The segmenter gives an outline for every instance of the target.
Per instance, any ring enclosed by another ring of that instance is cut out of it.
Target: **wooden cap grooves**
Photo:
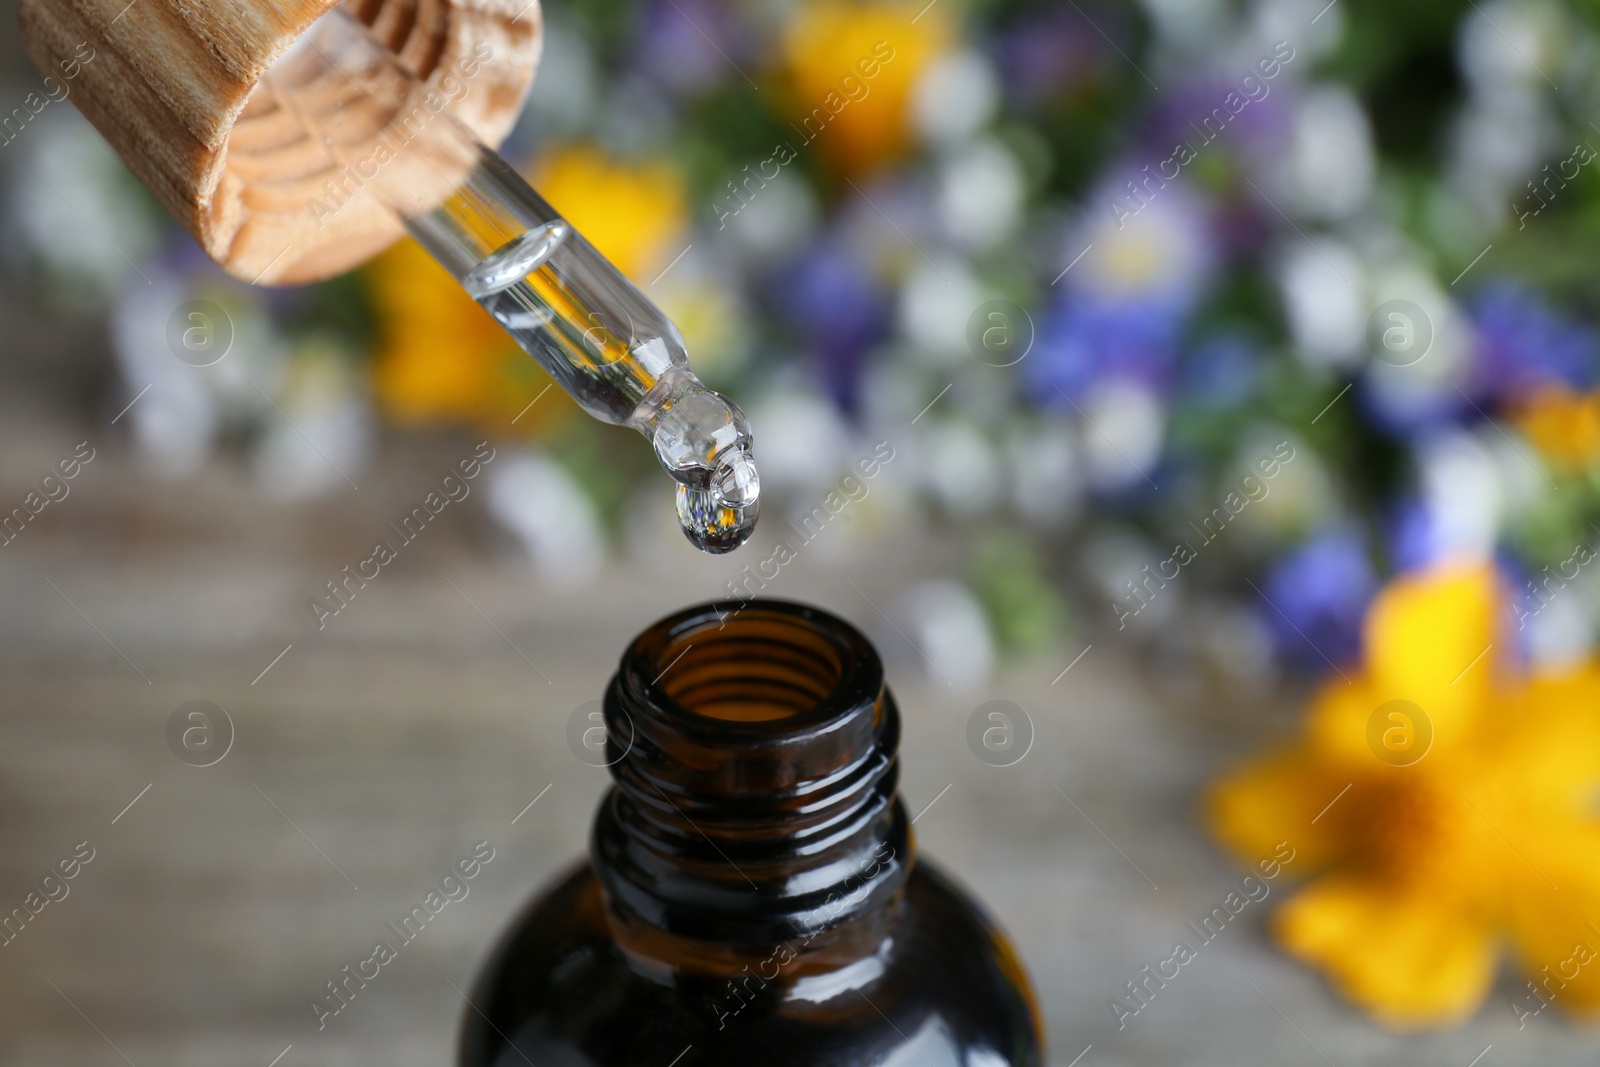
[[[86,43],[94,54],[65,85],[73,101],[155,196],[225,270],[250,282],[284,284],[320,280],[357,266],[402,235],[398,221],[369,197],[351,203],[326,225],[318,226],[306,206],[338,168],[313,150],[264,94],[252,95],[264,71],[336,0],[75,0],[19,0],[23,44],[40,70],[58,77]],[[432,86],[488,47],[468,94],[453,106],[456,114],[487,144],[498,145],[513,125],[535,72],[543,30],[537,0],[346,0],[346,7],[394,51],[408,69]]]

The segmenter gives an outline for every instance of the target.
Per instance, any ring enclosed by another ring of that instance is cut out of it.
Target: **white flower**
[[[167,347],[166,332],[170,313],[188,299],[190,293],[181,281],[163,272],[152,271],[152,285],[138,283],[125,287],[112,308],[110,319],[112,349],[123,378],[123,404],[132,403],[121,420],[129,424],[141,456],[156,474],[175,478],[189,475],[204,462],[223,417],[205,372],[216,368],[197,368],[179,360]]]
[[[1165,413],[1159,399],[1143,384],[1114,377],[1101,380],[1083,400],[1083,414],[1088,423],[1081,434],[1085,463],[1090,481],[1100,487],[1119,488],[1142,482],[1149,476],[1159,459],[1163,440]]]
[[[1526,186],[1545,160],[1557,151],[1557,130],[1541,85],[1512,85],[1472,100],[1456,118],[1450,129],[1450,183],[1464,195],[1484,225],[1492,227],[1513,220],[1513,204],[1519,204],[1524,212],[1540,210],[1541,202]]]
[[[942,257],[937,266],[918,260],[901,287],[898,310],[900,329],[917,347],[919,352],[935,362],[951,364],[971,359],[967,344],[967,324],[972,312],[987,296],[964,264],[947,257]]]
[[[1023,203],[1023,177],[1021,168],[1011,151],[994,139],[986,139],[974,143],[948,157],[939,170],[938,208],[945,227],[957,243],[973,251],[986,250],[1011,237],[1020,220]]]
[[[748,202],[724,222],[729,235],[750,255],[761,260],[773,258],[798,249],[815,227],[818,211],[815,198],[808,184],[786,168],[764,184]]]
[[[1585,610],[1583,602],[1584,590],[1574,588],[1557,592],[1554,597],[1527,620],[1525,637],[1530,657],[1534,663],[1547,670],[1560,670],[1580,667],[1594,646],[1594,621]]]
[[[1462,430],[1447,430],[1424,440],[1415,452],[1420,492],[1430,522],[1431,556],[1467,556],[1484,559],[1491,558],[1501,523],[1504,502],[1495,455],[1478,436]]]
[[[1512,0],[1496,0],[1480,5],[1475,2],[1459,24],[1458,63],[1473,91],[1489,97],[1507,88],[1535,83],[1546,85],[1549,74],[1557,73],[1570,28],[1565,15],[1556,4]]]
[[[1364,274],[1355,253],[1343,242],[1325,235],[1317,235],[1314,246],[1296,236],[1288,238],[1278,256],[1276,273],[1297,355],[1302,362],[1315,366],[1343,366],[1359,362],[1364,348],[1367,311],[1364,300]]]
[[[1156,185],[1160,178],[1146,179],[1143,173],[1122,167],[1108,172],[1123,177],[1103,179],[1089,199],[1085,213],[1062,249],[1063,268],[1087,249],[1062,284],[1107,301],[1118,301],[1147,296],[1187,301],[1203,282],[1213,259],[1206,218],[1181,178]],[[1137,178],[1138,195],[1126,188],[1129,178]]]
[[[951,144],[971,137],[988,124],[998,110],[1000,95],[999,80],[988,59],[976,50],[965,49],[951,52],[932,62],[922,74],[913,90],[912,117],[920,133],[932,143]]]
[[[1003,485],[996,451],[971,424],[963,420],[936,421],[928,430],[919,450],[927,457],[922,469],[928,485],[943,506],[954,515],[980,516],[990,511],[998,501]]]
[[[760,470],[764,491],[796,490],[810,494],[833,479],[852,458],[844,453],[852,435],[833,404],[810,389],[792,387],[775,390],[751,405],[748,415],[755,434],[755,453]]]
[[[1233,529],[1246,547],[1278,542],[1311,529],[1328,526],[1341,511],[1336,487],[1316,452],[1295,433],[1279,423],[1254,426],[1244,434],[1223,482],[1215,489],[1221,496],[1205,503],[1207,507],[1226,506],[1226,493],[1235,492],[1248,496],[1257,482],[1265,487],[1265,495],[1247,504],[1225,536],[1234,537]],[[1256,478],[1252,484],[1244,481],[1246,474]],[[1337,402],[1354,403],[1348,395]],[[1277,460],[1275,472],[1269,477],[1265,472],[1273,469]]]
[[[1411,306],[1386,313],[1389,320],[1372,325],[1377,336],[1368,338],[1373,356],[1363,375],[1371,398],[1392,417],[1402,420],[1442,406],[1455,406],[1460,400],[1457,388],[1471,372],[1474,339],[1471,325],[1459,309],[1428,273],[1409,261],[1386,267],[1374,275],[1375,311],[1392,301],[1407,301]],[[1402,341],[1406,330],[1413,334],[1408,344],[1421,345],[1425,334],[1431,335],[1426,350],[1392,351],[1384,340],[1384,329],[1393,329]]]
[[[152,220],[122,163],[88,122],[68,103],[52,104],[24,128],[19,140],[21,160],[11,191],[7,222],[21,239],[17,248],[8,234],[8,259],[26,247],[27,256],[61,279],[61,298],[89,308],[129,279],[141,286],[148,284],[137,266],[152,257],[160,242],[159,224]]]
[[[1047,526],[1059,523],[1073,516],[1081,505],[1084,478],[1083,461],[1071,427],[1067,423],[1055,421],[1036,428],[1019,428],[1011,435],[1006,452],[1010,467],[1013,506],[1019,514],[1036,523]]]
[[[510,454],[509,450],[486,470],[489,511],[493,517],[521,543],[541,575],[550,584],[563,587],[581,586],[599,571],[604,555],[602,532],[592,504],[584,490],[567,471],[544,454],[531,451]]]
[[[1161,36],[1179,48],[1190,49],[1200,47],[1226,29],[1226,10],[1222,0],[1142,0],[1141,6]]]
[[[979,687],[989,679],[994,666],[995,650],[987,619],[979,602],[964,586],[949,580],[928,581],[913,588],[903,598],[896,613],[902,619],[902,628],[931,677],[961,691]]]
[[[1288,199],[1286,211],[1317,219],[1343,219],[1360,209],[1371,196],[1376,167],[1370,127],[1365,111],[1351,92],[1342,86],[1323,85],[1309,91],[1297,108],[1286,167],[1281,182]]]
[[[296,354],[285,389],[277,400],[256,450],[254,463],[257,480],[269,494],[286,499],[304,498],[352,486],[372,447],[373,419],[366,399],[353,382],[340,354],[313,342]]]
[[[1308,68],[1312,61],[1333,51],[1342,39],[1345,23],[1343,3],[1325,0],[1257,0],[1253,18],[1257,47],[1269,47],[1280,41],[1291,43],[1297,52],[1296,60],[1287,68],[1291,73]]]

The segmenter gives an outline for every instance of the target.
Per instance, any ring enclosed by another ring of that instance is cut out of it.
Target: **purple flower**
[[[1184,319],[1183,308],[1171,301],[1148,299],[1113,302],[1070,296],[1054,304],[1041,318],[1035,345],[1028,358],[1019,365],[1023,381],[1038,403],[1046,407],[1064,406],[1065,402],[1080,403],[1097,383],[1113,377],[1138,382],[1161,394],[1169,385]]]
[[[1526,285],[1508,281],[1496,281],[1484,286],[1473,303],[1471,313],[1478,332],[1475,390],[1493,400],[1514,402],[1542,384],[1560,382],[1577,389],[1587,389],[1595,382],[1600,339],[1595,330],[1556,311],[1536,292]]]
[[[1388,525],[1388,547],[1391,564],[1396,571],[1422,569],[1438,557],[1438,522],[1421,500],[1410,498],[1398,504]]]
[[[1112,37],[1129,41],[1125,15],[1119,12],[1094,11],[1095,25],[1076,12],[1060,11],[1020,20],[1002,29],[995,50],[996,63],[1011,94],[1027,107],[1055,97],[1067,97],[1104,77],[1113,61],[1121,62],[1109,43],[1094,29],[1097,23]]]
[[[1417,376],[1410,379],[1391,374],[1386,381],[1376,381],[1370,372],[1359,377],[1351,398],[1359,407],[1367,422],[1380,432],[1401,440],[1413,440],[1449,425],[1458,424],[1476,416],[1471,402],[1448,383],[1432,382]]]
[[[847,412],[856,412],[865,353],[885,336],[891,321],[889,296],[869,269],[842,240],[831,238],[818,242],[777,273],[772,286],[772,298],[779,316],[809,342],[817,356],[825,391]]]
[[[1176,83],[1158,97],[1143,125],[1142,136],[1147,151],[1158,154],[1149,161],[1153,164],[1171,157],[1181,141],[1197,158],[1217,149],[1236,153],[1257,153],[1275,146],[1289,132],[1290,114],[1284,103],[1288,91],[1272,81],[1262,79],[1257,72],[1244,67],[1237,76],[1215,76]]]
[[[1361,538],[1350,530],[1334,529],[1321,532],[1282,558],[1274,566],[1265,583],[1264,594],[1271,602],[1266,615],[1276,634],[1280,648],[1289,660],[1307,668],[1325,669],[1328,661],[1338,664],[1354,659],[1360,653],[1361,623],[1366,608],[1378,586]]]
[[[639,21],[635,52],[641,69],[672,92],[685,96],[696,96],[736,76],[734,62],[742,66],[751,61],[751,37],[727,4],[712,0],[663,0],[647,4]]]

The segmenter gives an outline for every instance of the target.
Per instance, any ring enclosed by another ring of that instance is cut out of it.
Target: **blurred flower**
[[[740,7],[718,0],[653,0],[643,5],[635,35],[634,52],[643,68],[673,91],[684,94],[701,93],[732,78],[744,86],[743,79],[733,65],[746,56],[745,35],[735,19]]]
[[[1426,438],[1416,444],[1415,457],[1422,497],[1430,519],[1430,546],[1426,562],[1459,557],[1488,559],[1493,551],[1504,505],[1500,485],[1500,474],[1494,454],[1482,439],[1473,433],[1452,429]]]
[[[1402,1029],[1458,1022],[1481,1005],[1494,979],[1500,944],[1508,940],[1520,969],[1546,981],[1512,1004],[1520,1018],[1552,1000],[1572,1010],[1600,1009],[1600,967],[1578,968],[1596,957],[1597,937],[1585,917],[1600,914],[1600,829],[1591,802],[1600,777],[1600,669],[1591,663],[1573,671],[1516,676],[1507,669],[1502,628],[1508,601],[1489,564],[1452,565],[1395,581],[1380,594],[1367,615],[1363,637],[1366,664],[1349,678],[1330,679],[1313,700],[1302,738],[1215,784],[1208,799],[1212,831],[1241,858],[1251,862],[1285,845],[1294,850],[1293,874],[1312,873],[1316,879],[1275,913],[1272,932],[1289,952],[1326,971],[1338,989],[1377,1019]]]
[[[1549,383],[1535,388],[1516,412],[1516,423],[1525,435],[1554,466],[1581,471],[1591,467],[1600,457],[1600,394],[1592,392],[1577,392],[1561,383]]]
[[[128,285],[112,307],[110,318],[111,348],[124,381],[124,405],[141,393],[149,393],[127,409],[132,434],[142,459],[158,474],[178,478],[192,473],[206,460],[222,421],[221,407],[203,371],[216,368],[197,368],[179,360],[167,347],[166,330],[171,311],[191,298],[185,280],[152,268],[151,286]]]
[[[1088,206],[1062,250],[1066,264],[1086,249],[1090,250],[1060,281],[1068,290],[1107,304],[1143,300],[1167,306],[1179,313],[1187,311],[1206,288],[1217,251],[1207,201],[1182,178],[1152,189],[1131,162],[1113,166],[1086,199]]]
[[[1003,650],[1027,653],[1054,645],[1066,631],[1067,611],[1062,598],[1043,571],[1031,543],[1017,535],[1001,533],[992,537],[980,547],[974,566],[974,586],[988,614],[991,629]]]
[[[972,359],[967,333],[972,311],[990,295],[964,262],[952,256],[943,255],[930,262],[914,259],[900,289],[897,311],[899,328],[914,346],[916,354],[935,363],[969,365]]]
[[[375,318],[373,388],[382,410],[401,424],[468,420],[501,432],[511,430],[511,421],[549,381],[528,355],[415,243],[406,239],[364,268]],[[558,390],[554,390],[517,423],[518,428],[536,432],[546,431],[575,413],[575,404]]]
[[[1082,450],[1071,427],[1059,421],[1052,420],[1036,427],[1024,422],[1014,426],[1007,444],[1006,461],[1011,472],[1012,506],[1021,516],[1042,527],[1055,526],[1074,516],[1080,506],[1083,489]]]
[[[933,422],[923,434],[920,449],[925,452],[926,462],[922,470],[925,482],[943,508],[953,515],[976,518],[989,514],[1000,499],[1004,487],[997,450],[969,421],[957,419]]]
[[[758,262],[792,253],[800,247],[816,227],[819,213],[817,198],[809,183],[786,169],[761,187],[761,195],[745,203],[727,222],[727,232],[749,258]]]
[[[1197,199],[1182,183],[1171,182],[1143,201],[1109,178],[1100,184],[1065,251],[1070,268],[1061,280],[1066,294],[1040,318],[1035,348],[1020,370],[1038,402],[1049,407],[1065,400],[1077,403],[1103,381],[1132,382],[1148,393],[1165,392],[1185,321],[1202,291],[1215,254],[1214,239]]]
[[[972,251],[985,251],[1011,239],[1021,219],[1024,194],[1022,170],[1015,156],[998,140],[984,139],[955,151],[941,161],[938,179],[938,210],[945,229],[957,244]]]
[[[1552,309],[1544,299],[1525,284],[1498,280],[1485,286],[1472,302],[1471,315],[1479,336],[1474,384],[1478,393],[1499,401],[1515,402],[1546,383],[1561,383],[1583,389],[1593,384],[1600,366],[1600,337],[1594,329]]]
[[[1291,41],[1308,61],[1320,58],[1335,50],[1344,41],[1345,11],[1340,5],[1326,6],[1325,0],[1258,0],[1252,7],[1254,39],[1251,43],[1258,47],[1268,47],[1277,41]]]
[[[1472,415],[1471,393],[1477,341],[1471,322],[1429,272],[1411,259],[1408,250],[1389,249],[1374,253],[1368,293],[1381,295],[1382,302],[1368,312],[1364,341],[1370,358],[1361,374],[1356,399],[1373,427],[1401,438],[1435,433]]]
[[[1131,489],[1142,493],[1147,485],[1154,489],[1152,474],[1160,458],[1165,433],[1166,411],[1160,398],[1148,384],[1127,378],[1111,377],[1096,384],[1085,396],[1080,414],[1087,427],[1081,437],[1089,481],[1098,488],[1109,490]]]
[[[1312,367],[1347,366],[1358,362],[1362,353],[1368,309],[1363,302],[1364,272],[1356,255],[1343,243],[1324,236],[1313,246],[1297,237],[1287,237],[1277,257],[1276,274],[1297,358]]]
[[[501,149],[501,153],[509,158],[524,158],[529,145],[547,136],[572,137],[593,135],[602,76],[588,36],[566,23],[558,11],[543,11],[543,38],[538,70],[539,90],[530,94],[513,132]]]
[[[1164,389],[1177,354],[1181,323],[1174,305],[1152,301],[1131,301],[1112,304],[1070,299],[1062,299],[1037,317],[1037,333],[1034,349],[1018,368],[1038,404],[1049,409],[1083,402],[1101,381],[1110,379],[1136,383],[1149,390]]]
[[[269,495],[287,499],[303,498],[355,484],[346,480],[359,474],[373,445],[372,420],[361,379],[353,372],[351,355],[330,338],[313,338],[294,348],[276,404],[280,417],[267,421],[253,460],[257,479]]]
[[[772,283],[773,303],[791,328],[807,339],[819,362],[824,388],[844,412],[856,412],[863,360],[867,350],[885,336],[890,322],[890,297],[869,266],[860,259],[851,243],[835,233],[810,247],[788,267],[777,272]]]
[[[7,191],[4,257],[31,278],[42,274],[47,299],[77,308],[95,305],[131,279],[147,283],[138,266],[158,252],[162,238],[160,219],[148,194],[139,186],[87,120],[70,108],[58,108],[44,121],[28,127],[16,173]]]
[[[900,601],[895,612],[902,622],[900,628],[930,676],[959,690],[973,690],[988,681],[994,666],[995,646],[981,602],[964,586],[951,580],[933,580],[916,585]]]
[[[739,286],[716,274],[691,271],[686,260],[651,296],[679,329],[696,373],[709,382],[727,380],[737,369],[746,353],[744,344],[747,330],[746,310],[740,301],[744,294]]]
[[[1558,4],[1531,0],[1494,0],[1465,13],[1459,26],[1457,56],[1460,67],[1471,87],[1489,92],[1542,82],[1544,71],[1557,70],[1573,36],[1567,15]]]
[[[1539,162],[1556,146],[1557,125],[1540,85],[1509,88],[1477,96],[1464,107],[1451,125],[1449,183],[1462,195],[1475,214],[1480,231],[1503,225],[1513,219],[1512,202],[1528,193],[1524,183],[1539,167]]]
[[[790,381],[757,399],[748,409],[751,425],[756,428],[756,446],[760,460],[763,490],[794,490],[803,494],[799,506],[808,510],[815,501],[805,497],[813,496],[856,458],[847,452],[851,436],[837,409],[814,391]]]
[[[1140,6],[1161,36],[1177,48],[1194,48],[1210,42],[1211,37],[1225,28],[1225,9],[1221,0],[1142,0]]]
[[[1322,531],[1278,561],[1267,577],[1264,591],[1273,609],[1264,615],[1286,657],[1300,666],[1320,670],[1330,660],[1336,664],[1349,663],[1359,652],[1361,619],[1376,589],[1376,580],[1362,540],[1353,530],[1330,529]]]
[[[1128,38],[1125,7],[1096,9],[1094,25],[1072,12],[1057,10],[1025,17],[1000,29],[997,62],[1008,89],[1025,105],[1036,105],[1071,97],[1081,89],[1104,78],[1110,65],[1121,61],[1110,41],[1096,32],[1095,26],[1108,27],[1110,36]]]
[[[1359,101],[1350,90],[1340,85],[1321,85],[1308,92],[1297,105],[1293,130],[1281,180],[1291,212],[1316,219],[1337,219],[1347,217],[1363,206],[1371,194],[1376,169],[1369,121]]]
[[[787,106],[805,144],[814,141],[819,151],[845,174],[860,174],[902,157],[910,145],[912,92],[927,67],[949,49],[952,35],[946,8],[932,7],[918,11],[918,3],[857,4],[840,0],[812,0],[796,6],[781,43]]]
[[[1208,506],[1214,508],[1231,491],[1250,490],[1247,476],[1265,486],[1265,494],[1250,502],[1229,527],[1228,538],[1239,538],[1239,550],[1254,555],[1277,553],[1283,546],[1307,540],[1317,530],[1346,523],[1343,486],[1330,474],[1329,461],[1295,431],[1279,422],[1258,422],[1240,431],[1230,459],[1217,469]],[[1271,460],[1277,463],[1274,474],[1267,476],[1265,471],[1274,469]]]
[[[540,154],[529,175],[534,187],[624,274],[637,283],[646,284],[682,250],[687,216],[686,196],[681,176],[673,166],[660,159],[631,164],[616,161],[592,145],[577,143]]]
[[[1574,590],[1573,595],[1557,598],[1529,619],[1524,638],[1530,661],[1540,669],[1561,672],[1579,668],[1594,650],[1595,621],[1585,601],[1591,603],[1595,590],[1591,581],[1587,589]]]
[[[492,516],[515,537],[547,582],[562,587],[580,586],[597,573],[604,559],[604,538],[598,517],[586,491],[566,470],[541,452],[519,451],[504,456],[487,470],[488,507]]]
[[[940,145],[953,145],[974,137],[990,122],[998,110],[1000,89],[998,76],[988,58],[974,50],[967,48],[947,53],[931,61],[915,87],[912,105],[918,131],[930,142]]]

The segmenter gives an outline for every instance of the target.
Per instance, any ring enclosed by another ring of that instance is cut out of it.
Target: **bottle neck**
[[[625,654],[604,701],[614,787],[602,805],[593,830],[592,857],[610,906],[623,928],[650,928],[670,938],[755,948],[779,942],[808,942],[885,907],[902,887],[912,864],[911,828],[897,796],[899,719],[876,653],[862,635],[841,620],[812,608],[774,600],[706,604],[669,617],[640,635]]]

